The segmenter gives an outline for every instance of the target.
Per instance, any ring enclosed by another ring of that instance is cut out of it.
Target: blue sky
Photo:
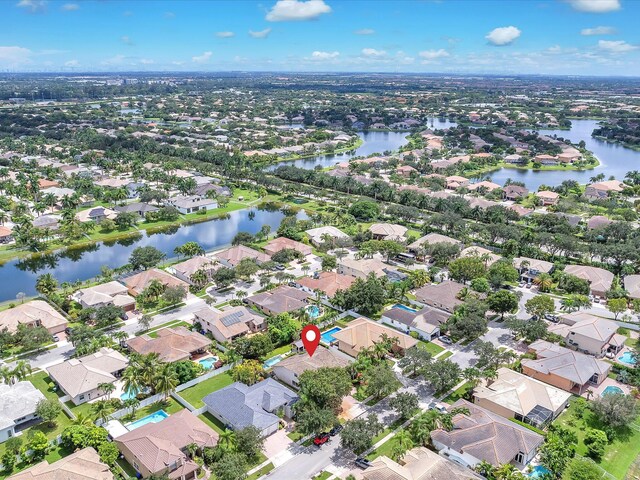
[[[247,0],[227,1],[3,0],[0,4],[0,71],[341,71],[459,73],[498,73],[601,75],[640,75],[640,0],[527,0],[510,1],[458,0],[351,0]]]

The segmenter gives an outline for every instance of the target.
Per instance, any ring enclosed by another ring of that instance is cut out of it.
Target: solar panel
[[[235,324],[239,323],[243,321],[242,318],[244,316],[244,312],[240,311],[238,311],[229,314],[221,318],[221,322],[222,322],[224,326],[228,327]]]

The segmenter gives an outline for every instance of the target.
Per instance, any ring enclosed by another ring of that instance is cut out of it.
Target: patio
[[[623,384],[612,378],[607,378],[598,386],[593,386],[581,395],[585,398],[590,399],[600,398],[607,387],[617,387],[621,389],[624,394],[630,394],[630,386]],[[586,392],[592,392],[590,395]]]

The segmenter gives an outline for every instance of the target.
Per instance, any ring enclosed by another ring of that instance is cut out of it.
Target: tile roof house
[[[250,258],[259,264],[266,262],[270,260],[270,256],[266,254],[253,249],[244,245],[238,245],[217,253],[214,255],[224,266],[231,267],[236,267],[244,258]]]
[[[160,209],[157,207],[146,203],[140,202],[132,203],[114,207],[115,212],[131,212],[135,213],[141,217],[144,217],[146,213],[152,213],[157,211]]]
[[[188,214],[200,211],[201,210],[210,210],[218,208],[218,204],[216,200],[212,199],[204,198],[197,196],[187,196],[182,195],[170,198],[166,201],[168,205],[175,207],[181,214]]]
[[[187,330],[184,326],[165,328],[156,331],[157,337],[153,338],[146,334],[134,337],[126,341],[127,346],[138,354],[158,353],[161,361],[168,362],[173,362],[191,359],[192,354],[204,352],[207,347],[211,344],[211,340],[201,334]]]
[[[479,480],[483,478],[471,470],[463,467],[424,447],[416,447],[404,453],[402,459],[396,462],[386,456],[381,456],[374,460],[371,466],[362,472],[362,479],[367,480]]]
[[[243,306],[236,306],[223,311],[216,310],[206,307],[194,312],[194,322],[199,322],[203,330],[211,333],[216,340],[221,343],[226,342],[247,334],[259,332],[265,330],[267,326],[266,319],[253,311]]]
[[[200,466],[187,456],[187,447],[191,444],[196,444],[199,450],[217,445],[219,434],[185,408],[159,422],[146,424],[118,437],[114,440],[119,450],[125,458],[144,479],[154,474],[161,475],[166,473],[170,479],[190,480],[194,479]]]
[[[204,271],[208,279],[211,280],[213,273],[221,266],[217,259],[212,258],[200,255],[198,255],[179,263],[173,265],[167,268],[169,272],[181,280],[189,284],[193,284],[191,277],[196,271],[200,270]]]
[[[583,354],[542,340],[539,340],[529,345],[529,352],[536,354],[536,359],[523,359],[521,363],[524,374],[569,392],[580,395],[593,386],[597,386],[606,378],[611,369],[611,364],[597,359],[590,355]]]
[[[297,389],[299,386],[298,379],[301,374],[308,370],[314,371],[320,368],[331,367],[329,368],[342,367],[346,367],[350,362],[347,357],[334,349],[319,347],[311,357],[305,352],[298,354],[292,355],[282,360],[273,366],[273,372],[277,379]]]
[[[430,306],[426,306],[419,310],[415,310],[399,307],[393,307],[387,310],[382,313],[381,321],[396,328],[406,331],[406,333],[415,332],[423,339],[429,341],[440,336],[440,326],[448,320],[450,314],[442,310]]]
[[[291,418],[292,414],[292,406],[298,399],[298,394],[271,378],[268,378],[251,386],[236,382],[228,386],[209,394],[203,399],[208,411],[225,425],[235,430],[240,430],[248,426],[253,425],[261,431],[264,437],[277,432],[280,421],[279,413]]]
[[[517,257],[513,259],[513,264],[520,274],[521,280],[529,282],[542,273],[549,273],[554,269],[554,264],[550,262],[542,260],[525,257]]]
[[[383,334],[386,334],[389,338],[398,338],[398,343],[394,346],[394,350],[402,354],[408,349],[415,346],[419,341],[409,336],[394,329],[363,317],[361,317],[347,324],[348,326],[333,334],[334,339],[337,344],[339,349],[350,356],[355,357],[363,348],[368,348],[381,341]]]
[[[0,312],[0,329],[7,327],[9,332],[15,333],[19,324],[24,324],[31,327],[38,326],[43,326],[51,335],[64,331],[67,326],[67,319],[60,314],[59,312],[46,302],[41,300],[33,300],[31,301]]]
[[[469,415],[458,414],[453,417],[453,430],[437,429],[431,432],[432,443],[438,451],[458,463],[472,468],[480,462],[485,461],[497,467],[506,463],[513,463],[519,466],[527,465],[535,456],[538,448],[544,441],[543,436],[517,424],[481,407],[461,399],[453,404],[450,408],[462,407],[469,409]]]
[[[529,190],[523,186],[517,185],[508,185],[503,188],[503,197],[505,200],[509,200],[513,201],[527,196],[529,194]]]
[[[143,291],[153,280],[157,280],[166,287],[173,287],[182,286],[188,291],[189,284],[184,281],[179,279],[160,269],[154,268],[140,272],[124,279],[124,282],[128,289],[130,294],[135,297]]]
[[[558,416],[564,409],[571,397],[570,393],[504,367],[497,369],[497,378],[487,386],[481,385],[474,389],[474,403],[507,419],[514,418],[518,420],[540,428],[547,424]]]
[[[311,297],[311,294],[295,288],[290,287],[286,285],[282,285],[273,290],[257,294],[250,296],[245,299],[246,303],[257,308],[267,315],[276,315],[281,313],[297,311],[303,308],[307,305],[307,299]]]
[[[477,246],[471,246],[464,249],[460,252],[460,257],[482,257],[486,255],[489,258],[485,262],[487,268],[502,258],[500,256],[485,248]]]
[[[608,198],[609,194],[612,192],[621,192],[625,187],[624,183],[617,180],[610,180],[608,181],[598,182],[586,186],[584,195],[586,198],[591,200],[604,199]]]
[[[13,231],[5,226],[0,225],[0,244],[4,244],[9,243],[13,240]]]
[[[416,298],[421,303],[447,311],[451,314],[457,306],[464,302],[456,297],[465,287],[464,285],[450,280],[437,284],[428,284],[415,291]]]
[[[98,308],[103,306],[112,305],[121,307],[125,310],[132,310],[135,306],[135,299],[129,295],[127,287],[116,281],[113,281],[79,290],[72,295],[73,300],[77,302],[84,308]]]
[[[558,193],[550,191],[539,191],[534,195],[541,200],[543,206],[554,205],[558,203],[560,196]]]
[[[312,253],[312,247],[308,245],[302,243],[285,237],[279,237],[272,240],[265,245],[264,250],[267,255],[272,256],[276,253],[282,250],[287,249],[292,249],[297,251],[306,256]]]
[[[408,229],[403,226],[395,224],[383,223],[377,223],[371,225],[368,230],[372,233],[374,239],[379,240],[385,240],[404,241],[406,233]]]
[[[337,264],[337,272],[343,275],[350,276],[356,278],[366,278],[370,273],[374,273],[376,277],[380,278],[386,276],[392,277],[395,272],[395,270],[377,258],[366,258],[358,259],[346,257],[339,260]]]
[[[613,273],[610,272],[601,268],[581,265],[567,265],[564,270],[565,273],[581,278],[589,282],[590,290],[592,294],[604,298],[608,290],[610,290],[614,277]]]
[[[585,312],[575,312],[560,316],[560,322],[548,328],[549,332],[559,335],[565,339],[569,347],[577,350],[580,352],[600,357],[609,352],[614,354],[619,352],[624,346],[626,336],[617,333],[618,325],[614,322],[610,320],[597,317]]]
[[[333,226],[323,226],[316,228],[310,229],[305,232],[311,241],[314,245],[318,246],[325,243],[325,237],[328,236],[332,239],[329,243],[334,240],[339,239],[349,239],[350,237],[345,233]]]
[[[607,217],[600,215],[590,217],[587,221],[587,230],[595,230],[603,228],[613,223],[613,221]]]
[[[462,245],[462,242],[458,240],[452,238],[438,233],[430,233],[409,244],[408,247],[409,251],[416,251],[427,246],[442,243],[460,246]]]
[[[129,360],[119,352],[109,348],[102,348],[97,353],[78,358],[74,358],[47,368],[49,375],[74,404],[78,405],[100,397],[106,394],[98,387],[102,384],[107,383],[112,384],[119,378],[123,370],[127,367]]]
[[[26,423],[37,419],[36,410],[38,402],[46,398],[30,381],[20,381],[14,384],[0,384],[0,443],[16,435],[17,431],[16,428]]]
[[[114,477],[108,465],[102,463],[98,454],[92,447],[86,447],[50,464],[46,461],[40,462],[7,478],[7,480],[114,480]]]
[[[338,290],[347,290],[355,280],[355,277],[339,274],[341,273],[327,271],[323,271],[313,277],[305,276],[296,280],[297,285],[302,286],[303,290],[313,293],[315,290],[319,290],[325,294],[329,298],[333,297]]]
[[[628,296],[632,299],[640,299],[640,275],[628,275],[624,277],[624,289],[628,291]]]

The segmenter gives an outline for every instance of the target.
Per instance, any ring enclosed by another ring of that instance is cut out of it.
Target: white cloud
[[[270,28],[266,28],[266,29],[259,31],[251,31],[251,30],[248,32],[251,37],[261,39],[267,38],[267,37],[270,33],[273,30]]]
[[[17,65],[21,64],[30,63],[30,58],[32,54],[32,51],[26,48],[17,46],[0,46],[0,64],[5,65]]]
[[[132,39],[128,36],[126,35],[124,35],[120,37],[121,42],[127,45],[132,46],[134,45],[134,43]]]
[[[274,22],[283,21],[301,21],[314,19],[323,14],[330,13],[333,9],[322,0],[278,0],[273,6],[266,16],[266,20]]]
[[[638,49],[640,47],[633,45],[621,40],[617,41],[599,40],[598,45],[599,48],[613,54],[618,54],[630,52]]]
[[[47,0],[21,0],[15,5],[20,8],[23,8],[26,12],[35,14],[36,13],[45,13],[47,6]]]
[[[379,50],[372,48],[366,48],[362,49],[362,54],[367,57],[383,57],[387,55],[387,52],[383,50]]]
[[[437,49],[439,50],[432,49],[434,50],[428,50],[419,52],[419,56],[424,59],[428,61],[434,60],[442,58],[449,57],[450,56],[449,52],[443,49]]]
[[[64,64],[65,67],[77,67],[80,65],[78,61],[79,60],[74,59],[72,60],[66,61]]]
[[[584,36],[610,35],[617,33],[616,29],[612,27],[602,26],[598,26],[598,27],[582,29],[580,33]]]
[[[354,31],[354,34],[359,35],[371,35],[375,34],[375,30],[368,28],[362,28],[364,29],[359,29]]]
[[[320,51],[313,51],[311,57],[315,60],[325,60],[334,59],[340,55],[340,53],[336,51],[332,52]]]
[[[235,36],[235,33],[230,31],[220,31],[215,33],[218,38],[230,38]]]
[[[574,10],[592,13],[604,13],[619,10],[621,7],[620,0],[567,0]]]
[[[76,11],[80,9],[80,8],[79,4],[73,3],[67,3],[63,5],[62,5],[61,9],[64,11]]]
[[[511,26],[501,27],[496,28],[490,32],[484,37],[492,44],[498,46],[503,46],[511,44],[514,41],[521,35],[521,31],[517,27]]]
[[[174,12],[168,11],[166,13],[165,11],[164,17],[168,19],[172,19],[176,16]]]
[[[193,56],[192,58],[192,62],[200,64],[207,63],[210,59],[212,57],[212,53],[211,51],[207,51],[202,54],[203,55]]]
[[[103,65],[113,66],[114,65],[119,65],[123,63],[125,59],[124,55],[119,54],[104,60],[100,63]]]
[[[148,65],[156,63],[153,61],[155,60],[143,58],[141,60],[140,58],[140,63],[144,65]]]

